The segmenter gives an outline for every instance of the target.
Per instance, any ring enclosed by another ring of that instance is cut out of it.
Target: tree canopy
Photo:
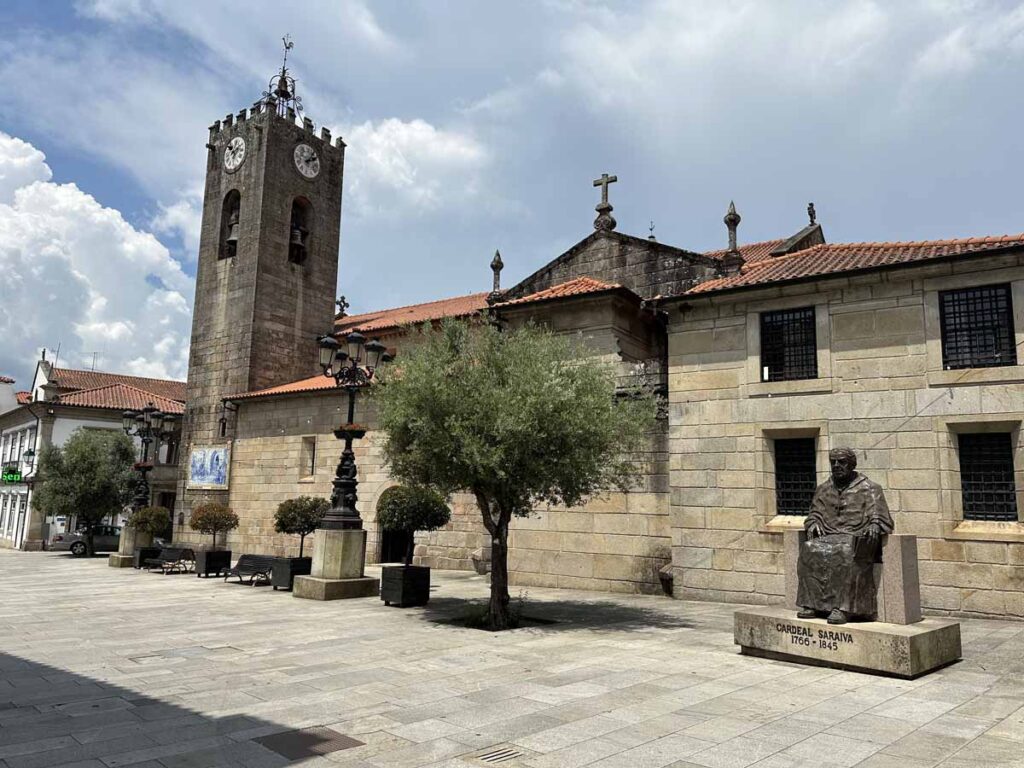
[[[134,511],[126,522],[126,526],[132,528],[140,533],[159,534],[166,529],[171,519],[171,511],[165,507],[159,506],[147,506]]]
[[[239,525],[238,515],[226,506],[216,503],[206,503],[196,507],[192,512],[189,523],[193,530],[206,534],[210,534],[213,538],[213,547],[216,548],[216,537],[218,533],[236,529]]]
[[[119,431],[79,428],[73,432],[63,446],[47,446],[40,453],[38,472],[38,484],[31,500],[35,508],[49,515],[65,516],[69,520],[74,516],[86,531],[86,541],[89,553],[93,553],[93,529],[108,518],[119,515],[130,502],[136,479],[132,468],[135,458],[135,447],[130,439]]]
[[[504,629],[509,623],[507,584],[507,529],[512,516],[525,516],[539,503],[574,506],[604,489],[627,489],[639,472],[633,457],[653,425],[656,410],[653,395],[637,385],[618,390],[615,366],[598,360],[580,344],[533,325],[512,330],[448,320],[438,328],[423,328],[392,371],[385,370],[373,394],[378,404],[380,426],[385,435],[384,455],[393,475],[407,484],[433,487],[445,495],[461,490],[473,493],[492,541],[492,592],[489,618],[492,628]]]
[[[377,505],[377,523],[381,529],[403,531],[409,534],[405,565],[411,565],[414,551],[414,539],[413,534],[417,531],[433,531],[446,525],[450,520],[451,512],[443,496],[433,489],[420,486],[411,486],[397,485],[386,489],[382,494]]]
[[[300,550],[299,557],[303,556],[305,537],[317,529],[330,506],[330,502],[324,498],[305,496],[300,496],[280,503],[275,513],[275,530],[280,533],[300,536]]]

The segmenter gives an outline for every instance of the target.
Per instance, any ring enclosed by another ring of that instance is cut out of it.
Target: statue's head
[[[829,459],[832,477],[835,482],[840,485],[844,485],[850,482],[853,477],[855,469],[857,465],[857,460],[855,452],[849,448],[842,447],[831,450],[829,454]]]

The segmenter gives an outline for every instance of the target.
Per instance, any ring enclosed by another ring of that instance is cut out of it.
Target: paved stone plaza
[[[523,754],[496,765],[548,767],[756,766],[766,768],[801,766],[1024,766],[1024,622],[964,620],[964,661],[918,681],[903,681],[741,657],[731,642],[733,606],[533,588],[526,597],[526,614],[559,621],[497,635],[443,623],[488,592],[485,578],[463,573],[435,573],[432,604],[426,609],[385,608],[376,598],[326,603],[296,600],[286,593],[195,578],[109,569],[105,559],[77,560],[66,555],[0,551],[0,765],[4,768],[114,768],[267,767],[286,765],[468,768],[488,764],[473,757],[498,745]],[[254,741],[262,736],[323,725],[364,745],[292,762]]]

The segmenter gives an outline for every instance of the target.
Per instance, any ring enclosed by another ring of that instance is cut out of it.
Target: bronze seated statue
[[[828,624],[843,624],[850,618],[872,620],[877,613],[874,565],[879,561],[881,536],[893,532],[894,525],[881,487],[855,471],[857,460],[854,451],[848,448],[837,448],[829,454],[831,478],[816,488],[805,524],[808,539],[801,545],[798,562],[798,618],[827,617]]]

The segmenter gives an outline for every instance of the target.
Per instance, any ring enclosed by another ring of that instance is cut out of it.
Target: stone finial
[[[741,217],[736,210],[734,202],[731,200],[727,213],[723,219],[728,229],[728,249],[730,252],[737,251],[737,230],[738,226],[741,221]]]
[[[499,251],[497,249],[490,265],[493,273],[493,284],[492,293],[496,293],[500,291],[500,275],[504,265]]]
[[[649,224],[649,230],[648,241],[656,241],[655,234],[654,236],[655,225],[652,219]]]
[[[810,225],[812,226],[816,224],[816,214],[814,202],[810,202],[807,207],[807,211],[809,219]]]
[[[601,187],[602,191],[601,202],[594,208],[599,215],[595,218],[594,225],[595,230],[603,231],[610,231],[615,229],[617,222],[611,214],[613,207],[608,201],[608,186],[618,181],[617,176],[607,174],[603,173],[601,177],[593,181],[593,187]]]
[[[737,243],[737,229],[742,217],[736,212],[735,203],[731,200],[727,213],[723,219],[728,229],[728,250],[722,260],[723,271],[727,274],[738,274],[745,262],[739,251]]]

